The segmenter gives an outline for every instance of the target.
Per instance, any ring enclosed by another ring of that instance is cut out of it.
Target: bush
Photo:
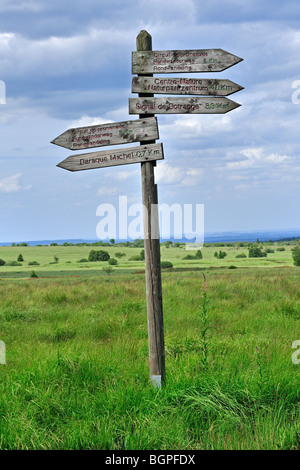
[[[141,249],[140,255],[135,255],[129,258],[129,261],[144,261],[145,259],[144,248],[142,251]]]
[[[35,261],[32,261],[27,264],[30,266],[39,265],[41,264]]]
[[[0,259],[0,266],[4,266],[6,264],[4,260],[2,259]]]
[[[252,257],[266,257],[267,255],[268,254],[259,247],[257,246],[252,246],[250,247],[249,248],[249,258]]]
[[[77,261],[79,263],[84,263],[88,262],[88,259],[87,258],[83,258]]]
[[[194,260],[197,258],[193,255],[187,255],[181,259],[185,260]]]
[[[108,264],[111,265],[117,265],[118,263],[118,262],[115,258],[111,258],[108,260]]]
[[[197,251],[195,255],[195,259],[202,259],[203,258],[201,250],[197,250]]]
[[[135,255],[131,257],[130,256],[129,261],[142,261],[141,256],[139,255]]]
[[[237,266],[233,265],[231,265],[230,264],[229,269],[237,269]]]
[[[9,261],[11,262],[7,262],[6,265],[7,266],[22,266],[22,264],[16,261]]]
[[[23,262],[24,260],[22,254],[19,254],[18,258],[17,259],[18,262]]]
[[[173,264],[171,262],[167,261],[162,261],[161,263],[161,267],[162,269],[166,269],[173,268]]]
[[[300,245],[297,245],[291,250],[294,263],[292,263],[296,266],[300,266]]]
[[[124,253],[119,252],[115,253],[115,255],[117,258],[121,258],[126,256],[126,254]]]
[[[214,254],[214,256],[218,259],[222,259],[226,257],[227,256],[226,252],[220,250],[218,253],[217,250]]]
[[[109,253],[103,250],[91,250],[89,254],[88,261],[107,261],[111,258],[110,257]]]
[[[31,278],[36,278],[39,276],[34,272],[36,271],[32,271],[30,275]]]
[[[274,249],[266,248],[265,251],[267,253],[274,253]]]
[[[242,253],[240,254],[239,254],[235,257],[238,258],[247,258],[246,254]]]
[[[280,247],[275,250],[277,251],[281,251],[279,252],[285,251],[285,248],[284,247]]]
[[[106,266],[108,267],[103,267],[102,270],[105,271],[108,276],[114,271],[112,267],[110,266]]]

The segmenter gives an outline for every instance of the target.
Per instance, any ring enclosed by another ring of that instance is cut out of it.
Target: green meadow
[[[144,261],[129,260],[141,252],[141,247],[107,246],[70,246],[0,247],[0,258],[7,263],[0,267],[0,340],[6,344],[6,364],[0,364],[0,449],[188,450],[251,449],[300,449],[300,365],[292,362],[292,343],[300,338],[300,267],[293,266],[291,251],[293,244],[263,244],[275,251],[264,258],[235,258],[242,253],[248,254],[248,246],[203,246],[201,259],[183,260],[187,254],[195,254],[183,247],[161,246],[161,259],[172,263],[174,268],[162,270],[163,301],[166,361],[166,382],[162,389],[153,389],[149,379],[146,299],[145,290]],[[109,275],[103,269],[109,262],[85,262],[91,249],[108,251],[118,261]],[[20,266],[9,266],[21,253],[24,260]],[[218,259],[213,254],[220,250],[227,252],[226,258]],[[206,312],[204,308],[204,298],[208,300]],[[124,257],[116,258],[118,252],[124,253]],[[38,277],[30,277],[33,269]]]
[[[104,250],[108,252],[111,258],[117,259],[118,264],[112,267],[117,274],[126,274],[144,269],[144,262],[129,259],[140,254],[142,247],[128,247],[117,244],[109,246],[32,246],[16,246],[0,247],[0,258],[7,263],[17,260],[20,253],[24,260],[20,266],[0,266],[0,278],[28,278],[33,269],[40,277],[72,275],[98,275],[102,268],[108,265],[107,262],[78,262],[84,259],[88,259],[89,251],[94,250]],[[293,261],[291,251],[293,244],[285,244],[281,243],[264,244],[264,248],[270,247],[275,253],[270,253],[264,258],[248,258],[248,246],[204,246],[201,250],[203,258],[199,260],[183,260],[188,255],[195,255],[195,250],[186,250],[184,246],[167,248],[165,244],[161,244],[161,261],[171,261],[174,270],[185,269],[227,268],[233,266],[246,268],[255,267],[293,267]],[[227,256],[223,259],[216,259],[214,252],[225,251]],[[122,253],[126,256],[117,258],[115,253]],[[245,254],[246,258],[236,258],[236,255]],[[36,266],[27,263],[38,262]],[[284,248],[284,251],[276,251],[280,248]],[[55,257],[59,259],[55,263]]]

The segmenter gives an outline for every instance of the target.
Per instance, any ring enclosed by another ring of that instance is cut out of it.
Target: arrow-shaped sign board
[[[224,70],[242,61],[243,59],[228,52],[221,49],[202,49],[198,50],[180,50],[158,51],[136,51],[132,52],[132,74],[173,73],[198,72],[215,72]]]
[[[162,160],[164,157],[162,143],[151,144],[133,147],[130,147],[108,151],[92,152],[83,154],[73,155],[68,157],[57,165],[57,166],[70,171],[77,171],[100,168],[142,162],[157,160]]]
[[[240,106],[241,105],[227,98],[223,97],[218,98],[214,97],[200,98],[195,97],[191,98],[183,97],[168,97],[161,98],[129,98],[129,114],[137,114],[141,115],[154,114],[224,114]]]
[[[74,128],[68,130],[53,140],[51,143],[73,150],[77,150],[84,149],[135,142],[148,141],[159,139],[158,127],[156,117],[151,118],[113,123],[102,124],[84,127]]]
[[[173,77],[163,78],[138,76],[140,77],[133,77],[132,82],[132,93],[164,94],[189,95],[199,95],[206,96],[210,95],[215,96],[227,96],[243,89],[243,87],[227,79],[209,79],[187,78],[177,78]]]

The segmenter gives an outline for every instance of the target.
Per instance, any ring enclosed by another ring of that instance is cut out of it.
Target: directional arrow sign
[[[187,78],[173,78],[143,77],[133,77],[132,82],[132,92],[135,93],[164,94],[189,95],[201,95],[205,96],[209,95],[218,96],[227,96],[243,89],[243,87],[229,80],[223,79],[209,79]]]
[[[70,156],[58,164],[57,166],[70,171],[77,171],[114,166],[133,163],[157,160],[162,160],[164,157],[162,143],[152,144],[134,147],[129,147],[112,151],[103,151],[74,155]]]
[[[206,98],[168,97],[170,96],[163,98],[129,98],[129,114],[137,114],[141,115],[154,114],[224,114],[240,106],[241,105],[225,97],[218,98],[214,97],[210,98]]]
[[[133,142],[148,141],[159,139],[157,119],[154,117],[152,118],[114,123],[103,124],[84,127],[74,128],[68,130],[53,140],[51,143],[73,150],[78,150],[111,145],[115,145]]]
[[[222,49],[203,49],[199,50],[148,51],[139,52],[137,51],[132,52],[132,74],[170,73],[201,72],[215,72],[224,70],[244,60],[239,57],[227,52]]]

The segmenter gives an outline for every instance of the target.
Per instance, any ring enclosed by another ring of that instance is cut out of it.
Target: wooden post
[[[157,162],[141,162],[142,192],[142,198],[144,210],[144,240],[145,262],[146,287],[147,305],[148,331],[150,376],[154,387],[160,387],[165,380],[165,362],[164,339],[163,317],[162,296],[161,275],[160,252],[158,205],[157,186],[154,181],[154,168]],[[142,30],[136,39],[137,51],[152,51],[152,37],[147,31]],[[152,95],[140,93],[139,97],[151,96]],[[147,117],[141,116],[143,120],[155,115],[147,115]],[[151,73],[144,75],[138,75],[152,77]],[[139,144],[144,146],[144,141]],[[150,142],[155,143],[155,140]]]

